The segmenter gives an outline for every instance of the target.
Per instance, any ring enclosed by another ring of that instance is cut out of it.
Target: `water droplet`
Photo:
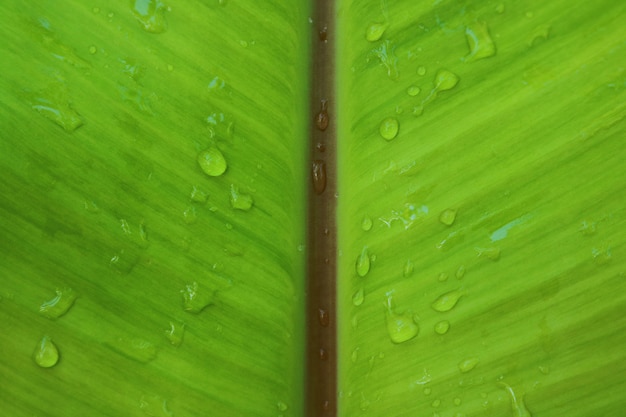
[[[67,287],[62,289],[56,289],[56,296],[50,300],[43,303],[40,307],[39,312],[46,317],[52,319],[56,319],[64,315],[72,306],[76,300],[77,296],[73,289]]]
[[[578,229],[581,234],[585,236],[589,236],[595,234],[597,230],[597,226],[596,222],[594,222],[587,220],[583,220],[581,223],[581,227]]]
[[[412,261],[408,259],[404,267],[403,274],[404,277],[409,277],[414,271],[414,265]]]
[[[170,321],[170,328],[165,331],[165,335],[172,345],[177,346],[181,345],[183,339],[185,328],[185,324],[180,322]]]
[[[445,272],[441,272],[438,276],[438,280],[439,282],[443,282],[447,280],[448,278],[448,274]]]
[[[277,403],[277,407],[279,411],[283,412],[287,410],[288,409],[288,405],[284,402],[280,401]]]
[[[492,247],[484,248],[476,247],[475,249],[477,253],[478,257],[480,257],[488,259],[492,261],[497,261],[500,257],[500,248],[496,247]]]
[[[474,369],[477,365],[479,363],[479,359],[475,357],[469,357],[471,358],[467,358],[457,364],[459,369],[462,373],[466,373]]]
[[[129,358],[142,363],[148,363],[156,357],[157,351],[155,345],[150,342],[140,338],[132,338],[118,337],[112,342],[106,342],[106,344],[119,353]]]
[[[533,31],[528,42],[528,46],[531,47],[535,46],[543,41],[547,40],[549,36],[551,28],[551,24],[543,24],[536,27]]]
[[[79,114],[73,109],[67,89],[63,83],[59,82],[50,85],[48,88],[33,94],[27,94],[27,98],[30,103],[32,108],[40,114],[58,125],[68,132],[72,132],[83,125],[83,121]]]
[[[379,132],[381,136],[385,139],[389,141],[393,139],[397,136],[399,129],[399,124],[397,119],[393,118],[385,118],[381,123],[379,128]]]
[[[412,85],[407,88],[407,94],[412,97],[414,97],[418,95],[421,91],[421,90],[418,86]]]
[[[151,417],[172,417],[172,412],[168,408],[167,401],[159,396],[157,395],[143,395],[140,400],[140,409],[147,415]]]
[[[417,73],[419,76],[423,76],[425,75],[427,71],[425,66],[422,65],[417,68]]]
[[[459,406],[460,406],[462,402],[461,398],[456,397],[456,398],[453,399],[453,401],[454,405]]]
[[[432,303],[431,306],[435,311],[441,312],[445,312],[449,311],[454,308],[461,297],[463,293],[459,288],[443,294]]]
[[[392,303],[392,298],[390,294],[388,295],[386,306],[386,325],[389,336],[392,342],[398,344],[408,341],[416,337],[419,332],[419,327],[415,321],[413,316],[410,312],[398,313],[393,310]]]
[[[313,184],[314,192],[318,195],[322,194],[325,190],[327,184],[326,169],[326,165],[325,161],[321,160],[315,160],[312,165],[312,180]]]
[[[122,249],[118,252],[111,258],[109,263],[114,269],[121,273],[126,274],[130,273],[139,260],[139,255],[135,251],[128,249]]]
[[[204,173],[210,176],[221,176],[225,172],[227,168],[227,164],[225,159],[223,155],[220,150],[215,147],[211,147],[201,152],[200,152],[197,158],[197,161],[201,168]]]
[[[361,226],[362,230],[367,231],[371,230],[371,229],[373,225],[372,219],[368,216],[366,216],[362,219]]]
[[[503,382],[499,382],[499,385],[505,389],[509,394],[511,398],[511,408],[515,417],[532,417],[531,413],[526,407],[523,400],[523,396],[518,397],[512,388],[507,384]]]
[[[328,311],[324,309],[320,308],[319,310],[318,308],[318,318],[321,326],[326,327],[329,325],[330,321],[330,317]]]
[[[325,131],[329,124],[329,118],[327,106],[328,106],[328,100],[322,99],[320,102],[320,110],[316,116],[315,121],[316,127],[321,131]]]
[[[215,291],[204,287],[200,287],[198,283],[194,281],[190,284],[187,284],[181,292],[183,296],[183,309],[188,312],[194,313],[198,313],[214,302]]]
[[[200,203],[204,203],[207,201],[208,197],[208,193],[207,193],[202,190],[197,186],[193,185],[190,195],[190,200],[194,202]]]
[[[328,353],[325,348],[320,348],[319,351],[319,356],[320,360],[324,361],[328,359]]]
[[[364,299],[364,292],[363,288],[362,288],[358,290],[353,294],[352,301],[354,306],[359,306],[363,303]]]
[[[322,153],[324,153],[326,150],[326,145],[324,143],[320,142],[319,141],[316,145],[316,150]]]
[[[209,133],[209,137],[213,138],[228,139],[232,138],[234,135],[235,124],[231,116],[221,112],[215,112],[208,115],[206,119],[206,124],[207,122]]]
[[[378,23],[373,23],[368,26],[365,34],[366,40],[370,42],[374,42],[380,40],[386,30],[387,26],[386,24]]]
[[[434,329],[436,333],[442,335],[448,332],[450,325],[449,321],[446,320],[436,323]]]
[[[431,395],[432,391],[432,389],[428,387],[425,387],[423,390],[424,395],[427,395],[425,396]]]
[[[453,209],[446,209],[440,213],[439,220],[442,224],[449,226],[453,224],[455,220],[457,211]]]
[[[450,71],[442,69],[437,72],[435,79],[435,90],[439,91],[444,91],[449,90],[455,87],[459,81],[459,77],[455,74]]]
[[[147,32],[154,33],[163,33],[167,28],[167,22],[164,15],[167,8],[164,3],[158,0],[134,0],[132,4],[132,11],[135,17],[142,25]]]
[[[197,211],[195,207],[196,206],[187,206],[183,212],[183,219],[186,224],[192,224],[196,222],[197,220]]]
[[[431,403],[432,407],[436,408],[440,406],[441,402],[441,400],[440,399],[436,399]]]
[[[596,265],[604,265],[611,261],[612,255],[611,248],[606,244],[601,247],[596,247],[592,248],[592,256],[593,260]]]
[[[231,184],[230,189],[230,199],[231,207],[238,210],[247,211],[251,209],[254,202],[252,196],[244,193],[240,193],[239,189],[235,185]]]
[[[387,71],[387,74],[390,79],[395,80],[398,78],[398,60],[395,54],[395,47],[390,40],[386,40],[381,43],[379,47],[372,49],[368,55],[367,59],[368,63],[372,58],[377,58]]]
[[[356,271],[359,276],[363,277],[367,275],[370,269],[370,257],[369,252],[367,246],[365,246],[358,257],[356,263]]]
[[[324,25],[319,31],[318,33],[319,39],[322,42],[327,42],[328,30],[328,29],[327,25]]]
[[[358,359],[358,355],[359,347],[357,347],[352,351],[351,358],[352,363],[356,363]]]
[[[91,55],[93,55],[97,53],[97,47],[93,45],[89,46],[88,50]]]
[[[464,277],[466,270],[465,266],[463,265],[460,265],[455,273],[455,275],[457,279],[461,279]]]
[[[37,365],[44,368],[49,368],[54,366],[58,363],[59,359],[59,353],[58,349],[49,336],[44,336],[38,344],[34,353],[34,359]]]
[[[466,62],[471,62],[496,55],[496,47],[491,37],[486,23],[476,21],[466,27],[465,33],[470,52],[465,58]]]

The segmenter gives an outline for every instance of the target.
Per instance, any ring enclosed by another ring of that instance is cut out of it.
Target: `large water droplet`
[[[52,299],[43,303],[40,307],[39,312],[46,317],[53,319],[58,318],[67,313],[67,312],[72,306],[77,297],[77,295],[72,288],[65,288],[61,289],[56,289],[56,296]]]
[[[448,70],[442,69],[437,72],[435,79],[435,90],[440,91],[444,91],[449,90],[455,87],[459,81],[459,77],[455,74]]]
[[[389,141],[393,139],[397,136],[399,129],[399,124],[397,119],[393,118],[385,118],[381,123],[379,127],[379,132],[381,136],[385,139]]]
[[[230,199],[231,207],[238,210],[247,211],[251,209],[253,205],[253,200],[252,196],[248,194],[242,193],[239,190],[235,185],[231,184],[230,191]]]
[[[167,402],[168,401],[157,395],[143,395],[140,400],[140,408],[147,416],[154,417],[170,417],[174,416],[168,407]]]
[[[435,300],[431,305],[434,310],[440,312],[445,312],[449,311],[454,308],[461,297],[464,293],[459,289],[445,293]]]
[[[367,275],[370,269],[370,257],[368,248],[365,246],[362,250],[360,254],[357,259],[356,266],[356,271],[359,276],[363,277]]]
[[[486,23],[476,21],[466,27],[465,33],[470,52],[465,58],[466,62],[470,62],[496,55],[496,47],[489,33],[488,28]]]
[[[398,313],[394,311],[392,306],[391,295],[388,295],[386,307],[386,325],[389,336],[392,342],[398,344],[408,341],[416,337],[419,332],[419,326],[415,323],[413,315],[410,312]]]
[[[227,168],[227,164],[225,159],[223,155],[217,147],[211,147],[199,153],[197,160],[198,163],[204,173],[210,176],[221,176],[225,172]]]
[[[158,0],[134,0],[132,3],[131,9],[135,17],[142,25],[145,30],[152,33],[163,33],[167,28],[167,24],[164,13],[167,9],[164,3]]]
[[[172,345],[177,346],[181,345],[184,336],[185,324],[180,322],[174,321],[169,321],[170,328],[165,331],[165,335]]]
[[[327,109],[328,100],[324,99],[320,103],[320,109],[319,113],[315,116],[315,122],[316,126],[319,130],[324,131],[327,129],[329,122],[329,117]]]
[[[479,359],[475,357],[469,357],[471,358],[467,358],[460,362],[458,364],[459,369],[462,373],[466,373],[474,369],[477,365],[479,361]]]
[[[183,297],[183,309],[188,312],[195,313],[199,313],[205,308],[213,303],[215,294],[215,291],[201,286],[195,281],[190,284],[187,284],[181,292]]]
[[[326,169],[326,165],[325,161],[321,160],[315,160],[312,165],[312,179],[314,190],[314,192],[318,195],[322,194],[325,190],[327,183]]]
[[[45,368],[49,368],[54,366],[58,363],[60,355],[58,349],[49,336],[44,336],[39,343],[34,353],[34,359],[37,364],[41,367]]]
[[[380,40],[384,33],[388,25],[381,23],[373,23],[368,26],[365,34],[366,40],[370,42],[374,42]]]

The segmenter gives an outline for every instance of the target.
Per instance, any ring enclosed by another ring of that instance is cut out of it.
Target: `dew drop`
[[[197,212],[195,206],[187,206],[183,212],[183,219],[186,224],[192,224],[196,222],[197,220]]]
[[[465,33],[470,52],[465,58],[466,62],[471,62],[496,55],[496,47],[489,33],[486,23],[482,22],[473,22],[472,24],[466,27]]]
[[[446,312],[452,310],[456,305],[463,293],[459,288],[443,294],[432,303],[431,306],[435,311],[442,312]]]
[[[455,406],[460,406],[462,402],[461,398],[457,397],[453,399],[453,402]]]
[[[320,360],[324,361],[328,359],[328,353],[326,349],[320,347],[318,355],[319,353],[319,356]]]
[[[446,209],[440,213],[439,220],[442,224],[449,226],[450,226],[454,223],[456,216],[457,211],[453,209]]]
[[[188,312],[194,313],[198,313],[214,302],[215,291],[202,287],[200,287],[198,283],[194,281],[193,283],[187,284],[183,290],[181,290],[183,301],[183,309]]]
[[[162,33],[167,29],[167,22],[165,18],[165,12],[167,8],[164,3],[158,0],[134,0],[132,4],[132,11],[135,17],[142,25],[144,29],[148,32],[157,34]]]
[[[93,55],[97,53],[97,47],[93,45],[89,46],[88,50],[91,55]]]
[[[354,306],[359,306],[363,303],[364,299],[364,292],[363,288],[362,288],[358,290],[353,294],[352,301]]]
[[[487,247],[489,248],[476,247],[475,249],[477,253],[478,257],[488,259],[492,261],[497,261],[500,257],[500,248],[496,247]]]
[[[594,247],[591,252],[594,263],[599,266],[604,265],[611,261],[612,257],[611,248],[606,244],[600,247]]]
[[[194,202],[201,203],[206,203],[206,202],[208,198],[208,193],[205,192],[197,186],[193,185],[190,195],[190,200]]]
[[[424,395],[428,396],[429,395],[432,393],[432,389],[428,387],[425,387],[423,390]]]
[[[351,358],[352,363],[356,363],[358,359],[358,355],[359,347],[357,347],[352,351]]]
[[[235,124],[231,116],[221,112],[215,112],[208,115],[206,119],[206,122],[208,126],[209,134],[210,138],[227,139],[233,138],[234,134]],[[217,77],[215,77],[209,85],[209,90],[214,82],[220,84],[225,82]],[[224,94],[228,95],[230,91],[226,91]],[[214,87],[214,89],[219,89],[219,87]],[[214,81],[217,79],[221,81]],[[220,88],[224,89],[225,87]]]
[[[462,279],[464,276],[466,272],[466,269],[464,265],[460,265],[455,273],[456,278],[458,279]]]
[[[52,84],[48,89],[46,89],[34,94],[30,94],[28,98],[32,108],[40,114],[58,125],[68,132],[73,132],[84,124],[81,117],[74,109],[71,103],[67,89],[62,83]]]
[[[317,195],[321,195],[325,190],[327,184],[326,169],[326,165],[325,161],[321,160],[315,160],[312,165],[312,179],[314,191]]]
[[[318,310],[318,318],[320,325],[327,328],[330,322],[330,316],[327,310],[320,308]]]
[[[154,417],[172,417],[172,413],[168,407],[167,402],[168,401],[157,395],[143,395],[140,400],[140,408],[147,416]]]
[[[370,42],[374,42],[380,40],[386,30],[387,26],[386,24],[378,23],[373,23],[368,26],[365,34],[366,40]]]
[[[441,282],[447,281],[448,277],[448,274],[445,272],[441,272],[438,276],[438,281]]]
[[[325,131],[329,125],[328,104],[328,100],[322,99],[320,102],[320,110],[315,118],[315,123],[317,128],[321,131]]]
[[[399,129],[399,124],[397,119],[393,118],[385,118],[381,123],[379,128],[379,132],[382,137],[388,141],[393,140],[397,136]]]
[[[436,323],[434,329],[436,333],[442,335],[448,332],[450,325],[449,321],[446,320]]]
[[[242,193],[239,190],[235,185],[231,184],[230,189],[230,202],[233,209],[245,211],[249,211],[252,207],[254,203],[252,196],[248,194]]]
[[[288,406],[285,402],[281,401],[280,400],[277,404],[277,409],[282,412],[283,412],[287,411],[289,407]]]
[[[370,257],[368,248],[365,246],[358,257],[356,263],[356,271],[359,276],[363,277],[367,275],[370,269]]]
[[[322,42],[327,42],[328,30],[328,29],[327,25],[324,25],[319,31],[318,33],[319,39]]]
[[[56,289],[56,296],[50,300],[44,302],[40,307],[39,312],[46,317],[52,319],[56,319],[67,313],[74,303],[77,297],[77,295],[72,288],[64,288],[62,289]]]
[[[165,335],[172,345],[176,346],[180,346],[183,340],[184,333],[185,329],[185,324],[180,322],[170,321],[170,328],[165,330]]]
[[[49,336],[44,336],[38,344],[34,353],[34,359],[37,365],[44,368],[49,368],[54,366],[58,363],[60,355],[58,349]]]
[[[120,273],[125,274],[130,273],[134,267],[139,261],[139,255],[132,250],[128,249],[122,249],[114,255],[110,260],[110,264],[114,269]]]
[[[414,97],[418,95],[421,91],[421,90],[418,86],[412,85],[407,88],[407,94],[412,97]]]
[[[417,69],[417,73],[419,76],[423,76],[425,75],[427,71],[425,66],[419,66]]]
[[[227,164],[225,159],[223,155],[220,150],[215,147],[211,147],[201,152],[200,152],[197,158],[197,162],[204,173],[210,176],[221,176],[225,172],[227,168]]]
[[[441,401],[440,399],[436,399],[431,403],[432,407],[436,408],[440,406],[441,405]]]
[[[409,312],[397,313],[393,311],[392,304],[391,295],[388,295],[386,306],[386,323],[387,331],[392,342],[398,344],[408,341],[416,337],[419,332],[419,326],[415,323],[413,315]]]
[[[362,219],[361,226],[361,227],[363,231],[370,231],[373,225],[372,219],[368,216],[366,216]]]
[[[469,357],[471,358],[467,358],[457,364],[459,369],[462,373],[466,373],[474,369],[477,365],[479,363],[479,359],[475,357]]]
[[[444,91],[449,90],[455,87],[459,81],[459,77],[452,72],[444,69],[442,69],[437,72],[435,79],[435,91]]]
[[[380,44],[380,46],[370,51],[367,58],[368,62],[372,58],[377,58],[387,71],[387,74],[390,79],[394,80],[398,79],[398,59],[395,55],[395,47],[390,40],[386,40]]]
[[[414,271],[414,265],[412,261],[408,259],[404,267],[403,274],[404,277],[409,277]]]

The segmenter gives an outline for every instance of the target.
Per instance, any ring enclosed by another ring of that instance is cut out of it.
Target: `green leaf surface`
[[[0,304],[0,411],[8,416],[301,416],[304,412],[306,221],[310,111],[311,42],[319,42],[309,1],[184,1],[136,0],[101,3],[6,0],[0,6]],[[327,34],[337,49],[335,114],[329,116],[337,128],[338,340],[338,416],[622,416],[626,386],[626,263],[625,135],[626,97],[626,3],[607,0],[594,2],[345,0],[336,2],[336,33]]]

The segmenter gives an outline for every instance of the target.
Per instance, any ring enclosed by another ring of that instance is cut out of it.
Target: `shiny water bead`
[[[386,24],[378,23],[373,23],[368,26],[365,34],[366,40],[370,42],[374,42],[380,40],[386,30],[387,26]]]
[[[45,368],[49,368],[54,366],[58,363],[60,355],[58,349],[49,336],[44,336],[39,343],[34,353],[34,359],[35,363],[41,367]]]
[[[220,176],[226,171],[227,167],[227,163],[222,153],[218,148],[213,146],[200,152],[197,158],[197,162],[204,173],[210,176]]]
[[[399,123],[397,119],[393,118],[385,118],[381,123],[379,127],[379,132],[382,137],[388,141],[393,140],[397,136],[399,129]]]
[[[55,319],[60,317],[67,313],[67,312],[72,306],[77,297],[77,295],[72,288],[64,288],[62,289],[56,289],[56,296],[50,300],[43,303],[40,307],[39,312],[46,317],[51,319]]]

